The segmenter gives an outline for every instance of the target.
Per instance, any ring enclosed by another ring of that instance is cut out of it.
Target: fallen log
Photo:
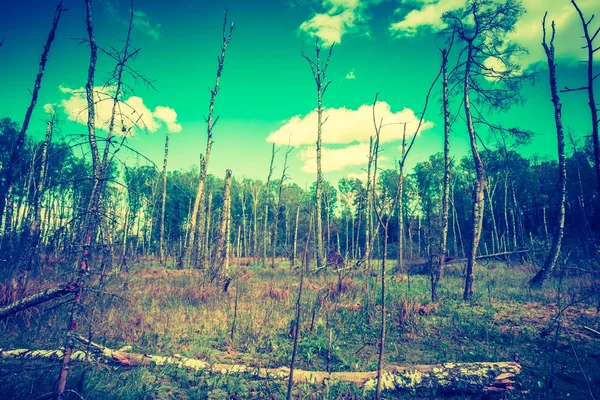
[[[76,283],[71,283],[58,287],[48,289],[42,292],[31,295],[0,308],[0,320],[18,312],[27,309],[56,298],[62,297],[77,291],[79,287]]]
[[[431,261],[423,259],[420,259],[415,262],[407,267],[408,274],[415,275],[429,274],[431,270]],[[494,253],[492,254],[477,256],[475,260],[487,260],[495,258],[505,257],[509,257],[513,255],[521,254],[525,254],[530,251],[526,249],[524,250],[519,250],[507,252]],[[467,262],[467,258],[462,258],[446,257],[445,261],[445,265],[458,264]]]
[[[435,365],[390,366],[384,370],[382,383],[384,390],[395,391],[408,391],[420,393],[443,393],[466,394],[503,393],[514,389],[514,379],[521,371],[521,366],[513,362],[477,362],[473,363],[447,363]],[[214,374],[245,374],[251,378],[287,380],[290,371],[288,367],[273,368],[253,367],[240,364],[231,364],[211,363],[200,360],[187,358],[177,354],[169,357],[153,355],[130,353],[130,347],[114,350],[79,337],[77,340],[89,346],[89,351],[74,351],[71,357],[74,360],[89,362],[102,361],[125,367],[152,366],[162,366],[169,365],[192,370],[208,372]],[[309,371],[294,369],[293,383],[306,383],[322,385],[332,382],[349,382],[370,391],[375,389],[377,372],[339,372]],[[0,349],[0,358],[9,359],[39,359],[62,360],[63,350]]]

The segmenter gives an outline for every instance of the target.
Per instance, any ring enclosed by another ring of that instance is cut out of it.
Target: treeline
[[[17,263],[36,215],[41,216],[39,253],[57,258],[76,251],[73,247],[80,229],[81,211],[89,201],[91,165],[84,157],[76,155],[78,147],[63,138],[48,144],[44,169],[41,164],[45,142],[26,142],[8,198],[2,223],[2,258]],[[534,247],[544,248],[555,229],[559,198],[556,161],[526,158],[515,151],[499,149],[481,151],[487,173],[485,212],[479,254],[490,254]],[[267,187],[265,181],[234,176],[231,185],[231,205],[227,244],[228,256],[271,265],[273,257],[297,259],[301,250],[297,243],[305,236],[316,199],[316,184],[307,189],[284,181],[279,197],[280,179],[272,179]],[[154,165],[131,165],[115,163],[108,177],[102,203],[107,221],[98,232],[99,239],[116,257],[158,256],[161,212],[162,174]],[[403,240],[404,258],[432,258],[440,238],[443,173],[443,155],[438,153],[419,163],[404,176],[403,199]],[[376,217],[367,215],[368,196],[365,182],[354,178],[342,178],[336,185],[323,181],[323,212],[325,252],[338,252],[347,260],[359,260],[365,253],[367,225]],[[565,246],[591,257],[594,250],[594,233],[600,229],[592,157],[589,146],[574,146],[567,160],[567,207]],[[198,168],[168,172],[167,177],[164,238],[165,254],[168,263],[175,265],[189,236],[189,220],[200,176]],[[450,200],[447,256],[464,258],[471,218],[471,189],[475,174],[472,161],[466,156],[451,163]],[[200,261],[197,267],[212,264],[223,205],[223,178],[208,174],[198,228]],[[398,193],[398,170],[381,171],[376,191],[381,203],[389,203]],[[6,118],[0,121],[1,163],[7,166],[11,144],[19,126]],[[399,229],[398,207],[389,213],[388,257],[398,258]],[[381,258],[381,245],[373,248],[372,258]],[[274,166],[276,176],[278,160],[276,156]],[[42,193],[37,193],[43,179]]]

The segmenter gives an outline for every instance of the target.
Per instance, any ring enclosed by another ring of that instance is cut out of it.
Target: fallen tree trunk
[[[421,259],[407,267],[408,269],[408,273],[412,275],[429,274],[431,270],[431,262],[427,260]],[[530,251],[526,249],[524,250],[519,250],[507,252],[495,253],[486,255],[478,256],[474,259],[479,260],[486,260],[494,258],[506,257],[510,257],[512,255],[525,254]],[[444,264],[448,265],[468,262],[466,258],[460,258],[446,257]]]
[[[393,391],[408,391],[422,393],[498,393],[506,392],[514,389],[514,379],[521,371],[521,366],[513,362],[477,362],[475,363],[447,363],[435,365],[390,366],[384,370],[382,378],[383,389]],[[70,356],[74,360],[90,362],[96,360],[112,363],[124,367],[153,366],[169,365],[197,371],[204,371],[215,374],[246,374],[250,377],[261,379],[288,379],[290,371],[288,367],[272,368],[253,367],[240,364],[222,364],[187,358],[176,354],[169,357],[143,354],[129,353],[130,347],[114,350],[95,343],[90,343],[80,336],[77,340],[89,346],[90,351],[76,351]],[[375,390],[377,372],[339,372],[309,371],[294,369],[293,383],[308,383],[320,385],[338,381],[352,383],[367,390]],[[0,349],[0,358],[11,359],[39,359],[62,360],[63,350]]]
[[[42,292],[31,295],[0,308],[0,320],[18,312],[56,298],[62,297],[75,292],[78,288],[77,283],[70,283],[60,287],[48,289]]]

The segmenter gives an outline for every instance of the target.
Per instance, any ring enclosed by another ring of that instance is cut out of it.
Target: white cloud
[[[557,57],[563,58],[580,59],[584,58],[585,54],[581,47],[583,43],[580,19],[570,1],[522,0],[526,12],[517,23],[514,32],[507,34],[507,39],[519,44],[526,48],[530,53],[521,57],[519,61],[523,67],[545,60],[545,54],[541,45],[542,32],[541,23],[544,13],[548,10],[548,31],[550,26],[550,21],[555,20],[557,30],[555,44]],[[462,7],[466,4],[466,0],[416,0],[418,7],[407,14],[399,21],[391,24],[390,30],[399,36],[414,36],[423,28],[428,28],[434,31],[439,31],[445,27],[442,18],[444,12]],[[596,9],[598,0],[579,0],[578,4],[588,19]],[[600,60],[600,51],[596,56]]]
[[[117,105],[114,131],[118,133],[131,131],[131,128],[146,129],[151,132],[155,132],[160,126],[162,121],[170,132],[181,132],[181,126],[177,121],[177,114],[172,108],[160,106],[156,107],[154,113],[147,107],[141,97],[132,96],[125,100],[120,99]],[[68,119],[85,125],[88,121],[87,102],[85,88],[75,90],[60,86],[60,91],[68,96],[60,104],[66,114]],[[101,129],[107,130],[112,113],[115,87],[94,87],[96,126]]]
[[[335,144],[368,143],[369,139],[374,133],[372,105],[364,105],[355,110],[344,108],[332,108],[324,111],[324,116],[327,120],[322,129],[322,143],[327,144]],[[283,126],[269,135],[266,141],[280,145],[286,145],[289,141],[292,146],[312,145],[317,141],[317,112],[315,110],[304,116],[297,115],[288,120],[284,121]],[[378,122],[382,118],[385,125],[382,129],[380,139],[381,143],[389,142],[401,139],[403,128],[399,123],[407,123],[407,133],[411,134],[417,129],[418,119],[413,111],[407,108],[395,113],[391,111],[390,105],[380,100],[376,107],[376,114]],[[420,131],[429,129],[433,126],[432,122],[424,121]]]
[[[358,0],[323,0],[322,6],[328,10],[324,13],[317,13],[309,20],[304,22],[300,25],[300,29],[313,37],[317,37],[322,40],[325,46],[329,46],[335,43],[340,43],[343,35],[349,30],[355,27],[356,23],[362,19],[361,13],[364,5]]]
[[[366,165],[368,161],[369,145],[364,143],[352,145],[345,148],[335,149],[322,148],[322,172],[340,171],[352,166],[361,166]],[[302,171],[308,173],[316,173],[316,151],[315,147],[307,147],[299,152],[298,156],[304,164],[301,168]],[[379,156],[379,160],[385,160],[385,156]]]
[[[390,29],[396,32],[400,36],[413,36],[417,34],[420,28],[424,27],[428,27],[435,31],[439,31],[445,27],[441,17],[445,12],[456,9],[465,5],[465,0],[417,0],[422,6],[409,12],[401,21],[391,24]]]
[[[356,79],[355,72],[356,71],[352,70],[351,71],[347,73],[345,78],[348,80],[354,80]]]
[[[155,118],[162,120],[166,125],[168,130],[173,133],[180,132],[182,129],[181,125],[177,121],[177,114],[174,109],[169,107],[157,106],[153,114]]]

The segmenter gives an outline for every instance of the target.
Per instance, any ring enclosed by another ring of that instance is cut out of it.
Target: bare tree
[[[590,25],[594,18],[594,13],[587,21],[575,0],[570,0],[575,8],[580,18],[586,44],[583,49],[587,49],[587,58],[586,62],[587,70],[587,82],[586,86],[575,88],[565,88],[564,92],[577,91],[583,90],[587,91],[588,97],[588,103],[591,117],[592,133],[591,131],[594,153],[594,164],[598,186],[598,191],[600,191],[600,149],[599,126],[600,122],[598,116],[598,104],[595,99],[594,82],[600,75],[599,73],[594,74],[594,54],[600,50],[600,46],[594,47],[594,42],[600,33],[600,26],[592,33],[590,30]]]
[[[303,54],[302,55],[309,63],[316,86],[317,92],[317,130],[316,153],[317,170],[316,191],[316,210],[317,214],[316,227],[317,233],[316,237],[317,269],[322,268],[324,264],[323,229],[322,212],[322,183],[323,179],[322,170],[322,157],[321,153],[322,137],[322,129],[323,125],[327,120],[323,121],[323,110],[322,101],[325,93],[331,82],[326,80],[326,75],[330,60],[333,53],[334,45],[330,46],[328,54],[323,65],[321,62],[321,54],[322,48],[319,44],[318,39],[315,40],[315,58],[314,60]]]
[[[560,253],[562,241],[564,233],[566,201],[566,178],[567,180],[565,149],[565,142],[561,111],[562,106],[560,100],[557,87],[554,40],[555,36],[555,25],[553,20],[552,25],[552,34],[548,45],[546,38],[546,13],[542,21],[543,35],[543,40],[542,44],[546,53],[549,71],[549,83],[551,91],[551,98],[554,108],[554,113],[558,144],[559,174],[558,187],[559,185],[560,200],[556,228],[554,233],[552,246],[543,266],[540,270],[529,282],[530,286],[535,287],[541,287],[548,276],[554,269]]]
[[[268,233],[268,220],[270,201],[270,194],[271,196],[270,185],[271,179],[274,169],[274,161],[275,155],[278,150],[275,150],[275,144],[273,144],[272,149],[270,162],[269,171],[267,179],[265,186],[265,209],[263,223],[263,233],[262,237],[263,241],[262,256],[262,262],[263,266],[266,266],[267,253],[268,241],[269,234]]]
[[[449,92],[447,66],[448,62],[448,49],[441,49],[442,59],[442,65],[441,69],[442,77],[442,98],[444,122],[444,173],[442,195],[442,210],[441,243],[437,263],[432,263],[432,267],[435,265],[432,269],[431,282],[431,297],[434,302],[437,300],[437,287],[442,277],[445,260],[445,256],[447,244],[449,205],[451,164],[450,155],[450,140],[449,142],[450,126]]]
[[[218,121],[219,117],[214,118],[214,107],[217,95],[219,91],[219,85],[223,70],[226,53],[227,48],[230,42],[234,27],[234,23],[232,23],[227,30],[228,12],[226,9],[222,29],[222,39],[221,52],[218,58],[218,63],[215,82],[213,89],[209,89],[211,94],[208,111],[208,115],[206,119],[207,127],[207,141],[204,159],[205,161],[205,166],[201,171],[200,179],[197,190],[194,206],[191,217],[189,221],[189,238],[179,262],[179,268],[183,268],[183,262],[189,260],[190,252],[193,246],[197,233],[197,222],[199,209],[204,195],[207,171],[209,164],[211,150],[213,141],[212,138],[214,127]]]
[[[15,170],[12,166],[17,165],[18,161],[22,155],[22,151],[25,141],[26,133],[28,129],[32,114],[36,106],[49,54],[52,46],[62,13],[67,10],[63,7],[63,3],[61,0],[56,7],[51,28],[48,35],[44,48],[42,52],[38,70],[33,89],[30,103],[26,111],[23,122],[15,143],[12,149],[9,162],[9,168],[3,168],[4,179],[0,179],[0,222],[4,215],[4,211],[8,192],[13,182],[15,175]]]
[[[94,36],[92,17],[92,0],[86,0],[86,23],[88,35],[88,41],[90,48],[90,57],[87,80],[85,88],[86,92],[88,119],[87,123],[88,137],[92,159],[92,190],[86,215],[85,230],[82,236],[82,254],[78,262],[76,283],[78,288],[70,314],[69,333],[56,387],[55,396],[56,400],[63,400],[65,392],[69,367],[74,346],[73,336],[77,328],[78,318],[82,304],[82,297],[84,289],[84,282],[89,270],[88,266],[92,241],[96,233],[100,185],[102,184],[100,166],[100,160],[97,142],[95,120],[94,82],[98,48]]]
[[[165,213],[166,203],[167,181],[167,168],[168,156],[169,134],[169,130],[167,129],[165,137],[165,144],[163,165],[162,178],[162,185],[161,208],[160,226],[159,249],[159,262],[163,265],[165,261],[164,248]]]

